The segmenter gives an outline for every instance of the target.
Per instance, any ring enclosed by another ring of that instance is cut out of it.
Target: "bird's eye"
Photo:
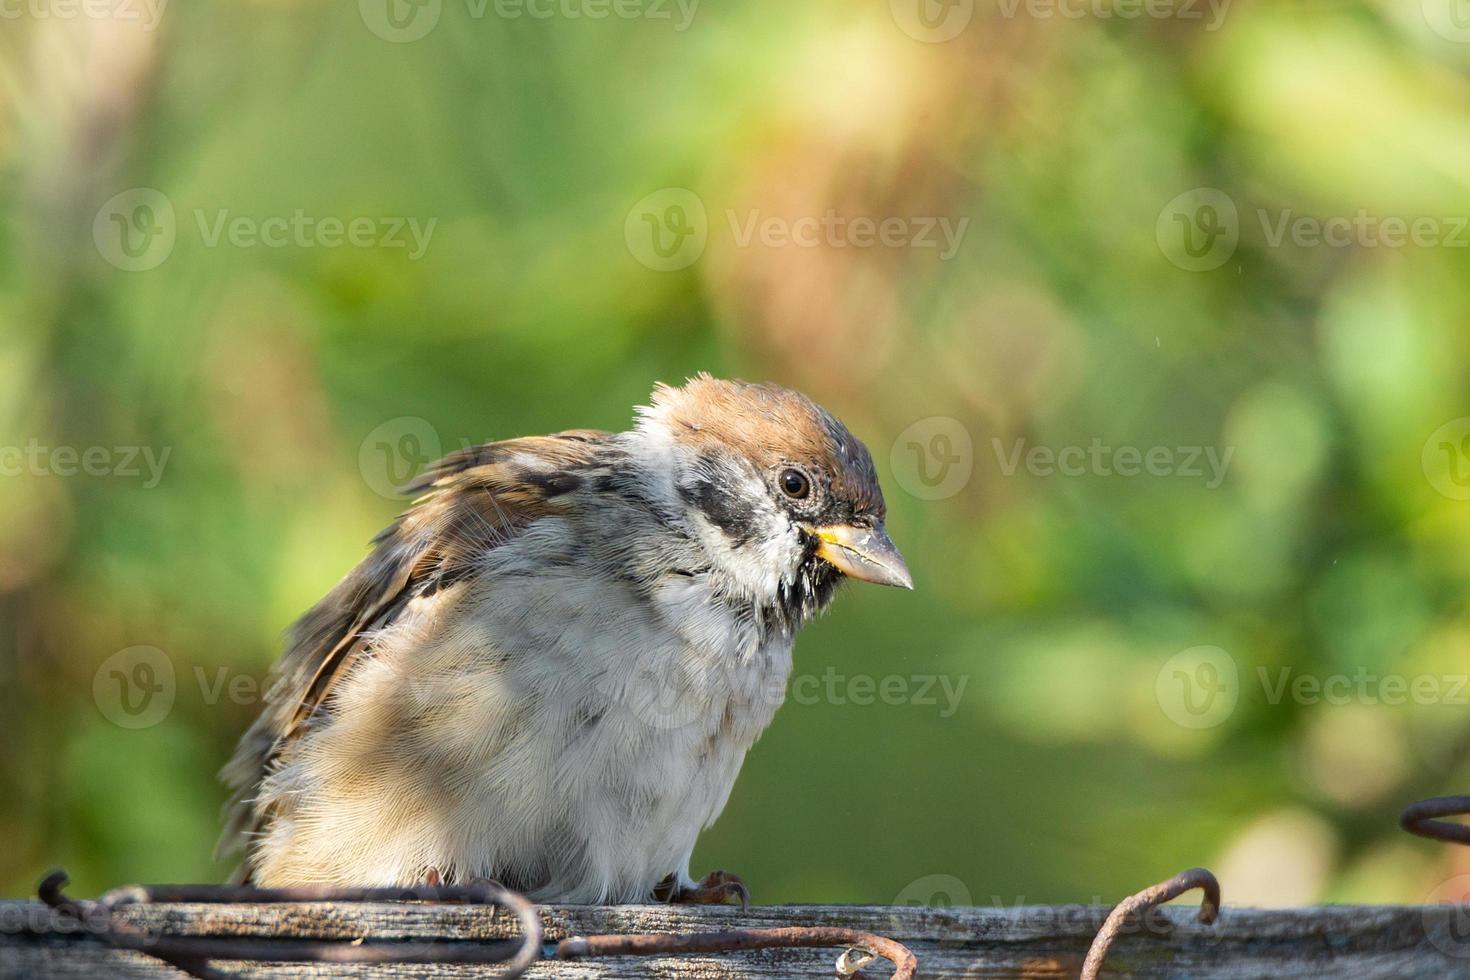
[[[811,487],[809,479],[799,470],[787,468],[780,476],[780,485],[783,492],[789,497],[795,499],[804,499],[809,495]]]

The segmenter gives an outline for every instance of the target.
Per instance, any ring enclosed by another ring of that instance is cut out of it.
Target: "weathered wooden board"
[[[1200,925],[1188,906],[1162,908],[1152,927],[1141,925],[1121,938],[1108,958],[1105,976],[1157,978],[1404,980],[1408,978],[1470,978],[1470,918],[1460,906],[1336,906],[1273,910],[1225,908],[1215,925]],[[747,927],[827,925],[862,929],[905,942],[918,954],[920,978],[1076,978],[1089,943],[1109,910],[1105,907],[935,908],[856,906],[775,906],[750,909],[654,906],[552,907],[542,909],[548,946],[567,936],[620,932],[694,932]],[[501,939],[515,934],[512,916],[487,907],[409,904],[319,905],[169,905],[124,907],[118,914],[129,922],[167,935],[325,938],[460,943]],[[142,954],[110,949],[86,931],[34,903],[0,902],[0,978],[23,980],[176,980],[185,974]],[[712,956],[629,958],[542,963],[526,975],[536,978],[830,978],[839,949],[753,952]],[[494,966],[416,966],[270,965],[213,961],[213,966],[243,978],[344,977],[384,979],[493,977],[499,972]],[[887,977],[888,969],[881,959],[864,972]]]

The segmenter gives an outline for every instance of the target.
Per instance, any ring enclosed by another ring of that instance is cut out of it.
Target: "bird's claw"
[[[435,867],[428,867],[420,884],[433,888],[455,885],[474,887],[487,886],[493,886],[499,888],[505,887],[498,879],[480,876],[471,876],[462,880],[450,881]]]
[[[732,898],[738,899],[743,911],[748,911],[750,904],[750,893],[740,876],[721,870],[710,872],[697,886],[685,887],[678,884],[677,876],[671,874],[655,887],[655,897],[661,901],[677,904],[725,904]]]

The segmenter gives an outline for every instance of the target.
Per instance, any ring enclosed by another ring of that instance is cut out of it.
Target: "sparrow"
[[[409,491],[418,495],[410,509],[375,539],[370,554],[292,628],[258,716],[221,775],[232,788],[220,851],[245,853],[234,880],[269,888],[311,884],[389,886],[493,880],[544,903],[749,900],[739,876],[717,871],[696,883],[688,868],[697,837],[724,809],[745,756],[784,699],[796,632],[827,606],[845,578],[912,589],[911,575],[884,527],[885,503],[869,451],[834,416],[795,390],[699,375],[677,388],[660,384],[625,433],[580,430],[488,443],[454,453],[428,469]]]

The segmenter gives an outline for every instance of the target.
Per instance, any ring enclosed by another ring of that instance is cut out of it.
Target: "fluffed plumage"
[[[699,376],[678,390],[661,385],[628,433],[580,430],[487,444],[454,454],[433,467],[414,488],[424,495],[374,542],[374,551],[294,627],[259,716],[223,774],[234,788],[221,850],[246,850],[239,878],[269,887],[313,883],[383,885],[493,878],[546,902],[643,901],[669,875],[686,891],[695,837],[724,807],[744,757],[783,700],[795,631],[828,603],[843,576],[908,586],[907,572],[883,530],[884,503],[869,453],[835,418],[795,391]]]

